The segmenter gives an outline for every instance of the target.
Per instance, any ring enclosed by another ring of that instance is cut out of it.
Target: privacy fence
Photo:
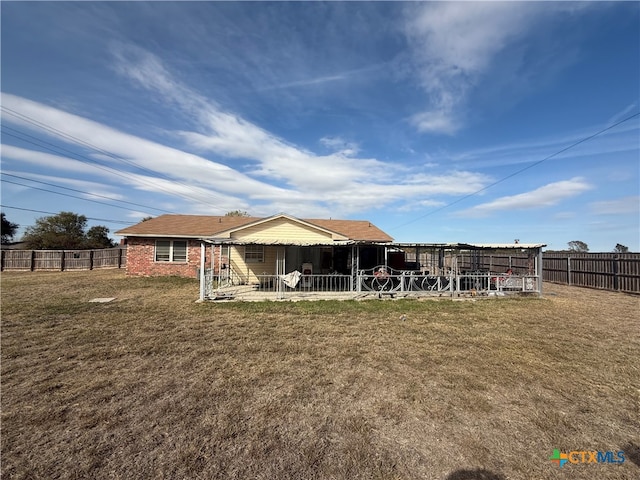
[[[607,253],[587,253],[543,252],[543,280],[557,283],[632,293],[640,293],[640,253],[627,253],[623,254]],[[480,258],[467,259],[466,263],[473,263],[479,267],[499,272],[512,268],[516,273],[530,269],[532,259],[528,256],[515,254],[511,255],[505,254],[499,255],[486,253]]]
[[[117,248],[93,250],[2,250],[0,265],[2,271],[58,271],[81,270],[90,270],[104,268],[121,268],[126,267],[126,247],[117,247]]]

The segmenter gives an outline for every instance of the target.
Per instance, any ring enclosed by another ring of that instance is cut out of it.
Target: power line
[[[156,210],[161,212],[173,214],[174,212],[169,211],[136,203],[123,200],[115,199],[107,196],[66,187],[63,186],[45,182],[32,179],[13,174],[6,173],[4,172],[0,172],[3,175],[21,179],[45,185],[89,195],[102,198],[109,200],[128,204],[141,207],[147,209],[151,209]]]
[[[66,139],[70,141],[84,146],[101,153],[109,157],[149,173],[154,176],[158,175],[176,184],[191,190],[192,186],[179,182],[169,177],[169,176],[147,168],[112,152],[106,150],[60,130],[21,113],[4,106],[0,106],[3,111],[9,115],[13,116],[44,130],[52,134]],[[165,190],[166,193],[194,200],[203,205],[212,206],[192,196],[184,194],[173,193]],[[162,187],[151,182],[146,182],[158,188],[159,186],[163,191]],[[213,199],[221,199],[215,195],[210,195]],[[94,161],[91,165],[97,165]],[[30,136],[30,135],[19,132],[25,135]],[[10,127],[2,126],[6,128],[12,128]],[[18,130],[12,129],[12,130],[20,132]]]
[[[130,176],[123,173],[111,167],[104,166],[97,162],[84,156],[65,148],[46,141],[42,139],[5,125],[2,125],[2,128],[14,131],[22,136],[4,131],[3,134],[8,135],[23,141],[50,151],[60,155],[70,155],[75,159],[91,166],[105,171],[111,174],[130,180]],[[168,195],[178,196],[203,204],[202,200],[190,195],[168,191],[159,184],[144,178],[138,178],[137,181],[148,185]],[[165,174],[165,178],[173,183],[184,186],[190,190],[193,188],[167,178]],[[155,175],[158,173],[148,170]],[[220,209],[218,206],[214,208]]]
[[[614,128],[640,115],[640,111],[615,123],[566,147],[544,158],[514,172],[486,186],[447,204],[409,221],[389,229],[394,230],[410,224],[450,207],[482,192],[515,176],[565,152],[600,135],[605,132]]]
[[[61,212],[51,212],[24,208],[6,205],[0,205],[1,208],[5,208],[30,212],[47,214],[52,215],[57,215]],[[89,220],[99,221],[104,222],[115,223],[127,225],[133,225],[137,222],[127,222],[120,220],[100,219],[102,218],[85,217]]]
[[[84,156],[60,146],[46,141],[13,128],[2,124],[2,128],[12,130],[20,134],[21,136],[5,131],[4,130],[3,135],[8,135],[23,141],[60,155],[70,155],[76,160],[114,175],[130,180],[130,176],[126,175],[111,167],[104,166]],[[145,179],[139,178],[138,181],[159,189],[159,190],[169,194],[178,195],[167,191],[157,184]],[[29,139],[24,137],[29,137]]]
[[[32,186],[17,182],[12,181],[5,179],[0,179],[1,182],[8,183],[25,187],[45,192],[59,195],[91,202],[125,210],[135,212],[135,210],[122,206],[114,205],[96,200],[89,199],[77,196],[55,191]]]

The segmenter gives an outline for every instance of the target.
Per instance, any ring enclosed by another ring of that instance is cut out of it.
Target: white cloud
[[[592,188],[582,177],[575,177],[569,180],[551,183],[531,191],[515,195],[502,197],[490,202],[480,204],[473,207],[457,213],[460,216],[485,216],[498,211],[522,210],[553,206],[564,200],[578,195]]]
[[[628,196],[621,198],[612,200],[593,202],[589,204],[591,212],[597,215],[615,215],[640,213],[640,196]]]
[[[26,173],[10,170],[3,168],[2,173],[7,175],[13,181],[23,183],[33,179],[39,188],[52,188],[56,185],[74,190],[85,195],[89,198],[104,199],[103,196],[116,201],[125,199],[123,195],[112,192],[109,185],[105,185],[103,182],[96,182],[65,177],[32,173]],[[29,158],[29,152],[36,158],[40,152],[31,151],[25,150],[21,155],[23,159]],[[57,157],[59,161],[63,157]],[[15,174],[18,177],[10,177]],[[7,156],[11,157],[10,152]]]
[[[515,142],[500,144],[453,153],[443,153],[437,159],[441,161],[452,161],[459,166],[472,165],[476,168],[481,168],[520,164],[540,161],[581,141],[584,141],[578,145],[553,157],[553,161],[588,156],[603,155],[638,151],[640,144],[639,136],[640,130],[640,122],[636,119],[627,122],[586,141],[583,140],[602,130],[603,125],[596,125],[571,133]],[[621,171],[616,174],[619,180],[624,180],[628,178],[629,171]]]
[[[158,176],[165,176],[173,180],[188,182],[191,185],[200,185],[210,190],[231,194],[250,191],[268,192],[275,197],[286,193],[281,189],[253,179],[222,164],[170,147],[127,134],[85,118],[58,110],[11,94],[2,93],[2,104],[45,125],[64,125],[64,132],[70,135],[61,139],[81,146],[86,142],[115,155],[90,154],[93,158],[98,159],[104,168],[110,167],[119,170],[141,170],[149,174],[157,173]],[[44,153],[30,151],[3,144],[3,154],[10,152],[23,158],[29,157],[28,161],[37,162],[43,166],[89,172],[96,174],[114,176],[113,172],[106,172],[79,161],[66,158],[60,162],[61,157]],[[24,128],[33,128],[33,124],[18,121]],[[15,118],[8,115],[3,121],[14,122]],[[137,178],[145,178],[142,174]]]
[[[137,137],[91,120],[11,94],[2,93],[2,105],[46,125],[61,125],[66,135],[57,138],[81,148],[85,157],[93,159],[103,167],[102,171],[76,160],[5,145],[4,149],[15,157],[49,168],[74,171],[108,179],[113,184],[127,185],[141,191],[175,195],[192,201],[191,209],[211,213],[240,208],[267,215],[279,211],[286,211],[292,214],[345,216],[372,208],[394,205],[429,205],[440,202],[435,196],[468,194],[481,189],[492,180],[486,175],[461,170],[428,175],[394,163],[386,163],[374,158],[358,157],[359,145],[338,135],[321,137],[320,144],[333,151],[323,156],[289,142],[232,112],[223,110],[216,102],[206,98],[176,80],[157,57],[139,48],[120,45],[114,48],[115,70],[146,89],[161,101],[170,103],[194,125],[195,129],[167,133],[169,139],[182,138],[186,148],[179,149]],[[34,124],[3,114],[3,120],[34,130]],[[209,159],[208,155],[228,159],[227,164]],[[126,175],[119,178],[110,168]]]
[[[348,141],[339,136],[326,136],[319,140],[320,144],[329,149],[337,153],[341,154],[345,156],[352,156],[357,155],[360,149],[358,144],[355,142]]]
[[[420,131],[427,132],[454,133],[460,126],[457,116],[477,78],[487,70],[494,58],[512,38],[522,35],[526,32],[531,9],[519,2],[428,2],[410,10],[412,17],[407,24],[406,33],[412,45],[421,85],[432,101],[430,109],[413,117],[413,122]]]
[[[339,136],[322,138],[321,143],[327,147],[339,148],[337,152],[326,155],[318,155],[306,149],[293,145],[233,113],[223,110],[214,102],[204,100],[199,94],[176,82],[158,61],[142,61],[138,67],[135,58],[127,59],[121,56],[117,60],[127,64],[118,68],[129,77],[163,98],[170,98],[187,113],[194,115],[198,125],[198,131],[182,131],[178,133],[189,146],[202,152],[208,152],[234,159],[241,159],[251,162],[243,168],[252,174],[270,180],[284,181],[289,188],[328,203],[345,206],[348,211],[370,207],[371,198],[370,191],[384,191],[377,198],[379,204],[383,199],[396,200],[420,191],[422,195],[440,194],[454,194],[484,185],[485,177],[473,174],[468,175],[481,181],[464,184],[456,181],[461,172],[439,177],[424,177],[420,188],[415,187],[416,179],[396,166],[371,158],[357,158],[358,146],[353,142],[346,142]],[[152,75],[156,80],[149,82],[144,79]],[[340,141],[345,144],[339,149]]]
[[[503,51],[535,30],[540,18],[551,13],[564,12],[574,13],[583,10],[558,2],[421,2],[408,8],[407,19],[404,31],[411,47],[412,60],[421,86],[430,99],[424,111],[413,116],[411,121],[419,131],[452,134],[459,130],[464,124],[464,112],[469,95],[491,68]]]

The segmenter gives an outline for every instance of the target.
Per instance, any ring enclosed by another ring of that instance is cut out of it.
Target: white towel
[[[281,276],[285,285],[291,288],[295,288],[299,282],[302,275],[300,271],[299,273],[297,270]]]

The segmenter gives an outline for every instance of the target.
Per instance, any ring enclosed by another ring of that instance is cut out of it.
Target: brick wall
[[[188,240],[187,249],[187,262],[155,262],[155,238],[149,238],[129,237],[127,240],[127,267],[126,271],[127,275],[144,276],[176,276],[197,278],[198,272],[200,265],[201,243],[197,240]],[[207,244],[206,254],[205,268],[211,268],[211,259],[212,247]]]

